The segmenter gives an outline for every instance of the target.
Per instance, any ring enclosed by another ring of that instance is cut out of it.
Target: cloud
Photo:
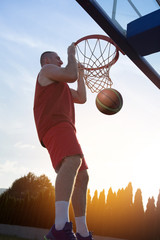
[[[48,44],[47,44],[33,36],[29,35],[25,33],[19,32],[21,33],[15,32],[7,26],[3,27],[4,31],[1,31],[0,34],[0,38],[3,40],[5,40],[5,46],[9,42],[19,45],[24,45],[30,48],[40,48],[38,49],[45,48],[50,48],[53,46],[48,46]]]
[[[28,148],[33,149],[35,148],[35,145],[29,144],[25,144],[21,142],[18,142],[13,146],[20,149],[24,149]]]
[[[22,166],[21,167],[17,161],[7,161],[3,163],[0,163],[0,175],[5,173],[6,174],[25,174],[28,170],[28,169]]]
[[[11,33],[10,34],[8,33],[2,36],[5,40],[13,42],[19,44],[24,44],[28,46],[34,48],[32,47],[36,47],[40,44],[38,43],[31,38],[27,36],[21,36],[17,34],[13,33],[15,34]]]

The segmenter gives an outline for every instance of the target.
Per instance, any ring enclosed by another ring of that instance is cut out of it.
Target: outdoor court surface
[[[0,224],[0,236],[3,235],[5,235],[7,238],[7,234],[9,236],[16,236],[20,238],[26,238],[31,240],[35,239],[38,240],[42,240],[44,239],[44,235],[50,230],[48,229],[44,229],[29,227],[24,226],[10,225],[4,224]],[[93,236],[94,238],[94,240],[125,240],[127,239],[122,239],[109,237]],[[8,238],[10,239],[5,239],[8,240],[12,240],[12,239]],[[15,239],[14,237],[13,240],[16,240]],[[1,240],[1,237],[0,239]]]
[[[117,238],[119,239],[116,238],[106,237],[94,236],[94,240],[127,240],[125,239],[121,239]]]

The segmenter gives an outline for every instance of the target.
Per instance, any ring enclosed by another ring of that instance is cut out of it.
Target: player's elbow
[[[69,79],[68,79],[70,83],[72,83],[76,81],[78,77],[78,73],[73,73],[69,75]]]
[[[84,104],[87,100],[88,99],[84,96],[82,96],[76,95],[78,96],[74,96],[74,103],[80,104]]]
[[[86,102],[87,100],[86,96],[84,96],[79,99],[79,100],[81,104],[87,103]]]
[[[72,66],[72,68],[68,66],[66,68],[65,67],[63,71],[65,78],[66,76],[66,81],[70,83],[72,83],[76,81],[78,77],[78,74],[76,66],[74,69]]]
[[[81,104],[85,104],[87,100],[83,100],[82,102],[81,100]]]
[[[65,81],[69,83],[73,83],[77,80],[78,74],[74,73],[69,73],[71,74],[66,74],[65,77]]]

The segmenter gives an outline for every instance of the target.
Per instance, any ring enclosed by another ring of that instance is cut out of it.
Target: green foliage
[[[109,189],[107,197],[104,189],[99,195],[97,190],[96,190],[92,199],[90,194],[90,190],[88,190],[87,197],[87,221],[89,229],[94,232],[95,235],[109,236],[133,240],[160,240],[160,194],[159,194],[156,207],[154,198],[149,198],[146,211],[144,211],[142,199],[142,194],[140,189],[137,189],[133,201],[133,190],[132,185],[130,182],[125,189],[119,189],[117,193],[112,191],[112,188]],[[44,175],[37,177],[32,173],[17,180],[13,183],[11,188],[0,196],[0,223],[7,224],[45,228],[49,229],[53,225],[55,217],[55,211],[54,207],[55,199],[55,190],[48,178]],[[70,219],[73,223],[74,229],[75,230],[74,212],[71,204],[70,207]]]
[[[13,196],[17,198],[25,198],[25,195],[28,194],[30,195],[28,196],[34,196],[34,197],[42,191],[50,190],[52,187],[52,185],[50,181],[45,175],[41,175],[40,177],[36,177],[33,173],[28,173],[28,175],[14,181],[10,189],[7,190],[7,193],[11,196]]]
[[[27,226],[38,227],[49,228],[52,226],[54,217],[54,207],[55,195],[54,188],[47,177],[44,175],[37,177],[34,174],[30,173],[28,175],[21,178],[17,180],[13,183],[11,188],[0,196],[0,223]]]

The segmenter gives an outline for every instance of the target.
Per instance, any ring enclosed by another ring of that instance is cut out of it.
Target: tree
[[[114,236],[115,232],[115,225],[117,214],[117,209],[116,205],[117,201],[117,197],[115,191],[114,194],[111,187],[108,191],[107,198],[107,207],[108,223],[108,236]]]
[[[153,197],[148,199],[147,208],[145,214],[145,226],[146,230],[145,235],[145,239],[150,239],[155,240],[156,238],[156,214],[155,201]]]
[[[128,185],[125,189],[125,203],[126,207],[132,207],[133,203],[133,189],[132,184],[130,181]]]
[[[144,235],[144,211],[142,197],[142,193],[140,189],[137,189],[136,193],[135,194],[134,202],[133,207],[133,230],[132,235],[137,239],[143,239]]]
[[[160,192],[159,190],[158,200],[157,201],[156,216],[156,231],[157,239],[160,239]]]
[[[91,206],[91,215],[92,219],[91,224],[91,229],[94,229],[95,234],[97,233],[98,229],[97,221],[94,220],[97,218],[98,210],[98,193],[97,189],[94,193],[94,195],[92,199]]]
[[[106,219],[106,203],[105,190],[104,190],[100,192],[99,197],[97,204],[97,208],[98,210],[96,218],[97,218],[98,225],[98,229],[97,234],[104,235],[105,235],[105,229],[107,228]]]
[[[28,175],[21,178],[17,180],[13,183],[11,188],[5,192],[0,196],[0,223],[5,223],[10,224],[42,227],[50,228],[53,223],[54,219],[54,203],[55,199],[54,192],[54,188],[51,183],[49,179],[44,175],[37,177],[32,173],[28,173]]]
[[[118,207],[119,219],[119,224],[118,222],[119,231],[118,229],[119,235],[117,235],[123,238],[127,238],[130,237],[131,233],[132,225],[132,213],[133,201],[132,203],[133,195],[133,190],[132,185],[130,182],[127,187],[124,189],[119,190],[117,194]]]
[[[92,200],[90,192],[90,189],[88,189],[87,194],[87,207],[86,205],[87,209],[87,221],[88,227],[91,231],[92,229],[92,223],[91,225],[92,217],[92,207],[91,203],[92,205]]]
[[[52,185],[50,181],[45,175],[41,175],[40,177],[36,177],[34,174],[30,172],[27,176],[22,177],[14,181],[10,189],[9,189],[5,192],[7,193],[11,196],[13,196],[17,198],[25,198],[25,195],[28,194],[31,196],[36,196],[42,191],[48,190],[47,189],[52,191]]]
[[[130,182],[126,188],[119,189],[117,193],[112,191],[110,187],[106,199],[105,190],[101,191],[98,197],[98,190],[96,190],[92,199],[88,189],[87,200],[87,222],[90,230],[94,232],[94,234],[127,239],[146,240],[160,240],[160,191],[158,197],[157,204],[155,207],[155,201],[153,197],[148,200],[146,212],[144,212],[142,197],[142,193],[140,189],[137,189],[133,203],[133,192],[132,185]],[[6,224],[10,224],[44,228],[50,228],[54,222],[55,216],[55,190],[48,179],[45,175],[38,177],[31,173],[15,181],[9,191],[7,191],[0,195],[0,223]],[[73,222],[74,230],[75,230],[74,212],[73,211],[72,205],[70,205],[70,218]]]

